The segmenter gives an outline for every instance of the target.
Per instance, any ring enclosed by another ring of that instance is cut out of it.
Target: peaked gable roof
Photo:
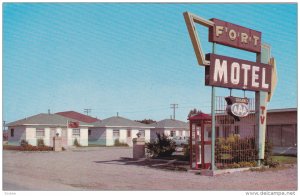
[[[117,116],[112,116],[114,117],[107,118],[97,122],[93,123],[94,127],[142,127],[150,127],[149,125],[141,123],[128,119],[127,119],[123,117]]]
[[[91,123],[96,122],[101,120],[87,115],[86,115],[73,111],[66,111],[64,112],[59,112],[55,114],[57,114],[65,117],[74,119],[82,122]]]
[[[173,119],[166,119],[159,121],[155,123],[149,124],[152,126],[156,128],[184,128],[188,129],[189,128],[188,123],[181,121]]]
[[[67,126],[67,122],[70,121],[74,121],[74,119],[69,118],[59,115],[55,114],[51,114],[42,113],[32,116],[19,120],[6,124],[6,126],[10,126],[29,125],[48,125],[63,126]],[[79,121],[80,125],[88,125],[87,123]]]

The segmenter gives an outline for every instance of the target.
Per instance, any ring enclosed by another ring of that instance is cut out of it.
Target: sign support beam
[[[261,165],[261,161],[264,159],[265,147],[266,126],[267,110],[267,104],[268,92],[258,91],[256,92],[255,93],[255,97],[256,127],[256,147],[258,151],[258,163],[259,167]],[[256,61],[260,63],[270,64],[269,63],[271,58],[270,51],[270,46],[266,45],[267,44],[262,44],[261,50],[261,54],[257,54],[257,58]]]
[[[216,87],[212,86],[211,97],[211,106],[212,122],[212,134],[211,141],[212,139],[211,146],[211,169],[213,172],[216,168],[215,167],[215,88]],[[214,54],[216,51],[216,43],[212,43],[212,53]]]

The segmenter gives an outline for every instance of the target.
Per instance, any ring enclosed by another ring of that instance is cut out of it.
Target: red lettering
[[[265,116],[260,116],[261,124],[264,124],[265,118]]]
[[[265,107],[266,106],[262,106],[260,107],[262,111],[262,115],[264,115]]]

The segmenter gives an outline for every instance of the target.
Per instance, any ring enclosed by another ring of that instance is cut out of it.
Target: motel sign
[[[243,60],[214,54],[208,54],[206,59],[210,61],[210,66],[206,66],[205,73],[205,85],[223,87],[227,88],[248,90],[255,91],[262,91],[271,92],[271,77],[272,69],[270,65]]]
[[[209,42],[213,42],[229,46],[240,49],[246,50],[252,52],[260,53],[261,51],[261,32],[257,31],[237,25],[227,22],[214,18],[210,20],[214,22],[214,26],[209,28]]]
[[[216,129],[215,114],[216,110],[215,99],[215,87],[219,87],[231,89],[238,89],[246,91],[255,91],[255,126],[256,148],[258,151],[258,165],[264,157],[264,152],[266,125],[266,114],[267,102],[269,102],[277,83],[277,76],[275,59],[270,57],[270,47],[266,44],[262,43],[262,33],[258,31],[214,18],[208,20],[188,12],[183,13],[187,27],[198,63],[200,65],[205,67],[205,86],[212,86],[211,91],[211,147],[210,151],[211,157],[211,171],[215,171],[215,147]],[[227,104],[226,112],[233,117],[236,121],[240,121],[240,118],[246,117],[250,112],[248,105],[249,99],[246,98],[232,97],[230,92],[230,96],[225,98]],[[250,61],[216,54],[216,44],[219,44],[251,52],[256,53],[256,61]],[[200,37],[198,35],[195,24],[198,24],[208,28],[209,33],[208,37],[208,41],[213,43],[212,52],[206,55],[202,49]],[[193,136],[191,135],[190,147],[193,148]],[[204,142],[201,137],[201,142]],[[197,153],[197,147],[195,152]]]

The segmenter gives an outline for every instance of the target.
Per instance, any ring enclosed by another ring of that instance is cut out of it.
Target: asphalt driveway
[[[132,157],[132,148],[122,147],[84,147],[72,151],[56,152],[33,152],[3,151],[3,190],[49,190],[53,191],[58,190],[260,190],[297,190],[297,170],[296,165],[287,169],[277,171],[255,172],[248,171],[211,177],[198,175],[188,172],[171,171],[151,168],[142,165],[130,164],[125,160]]]

